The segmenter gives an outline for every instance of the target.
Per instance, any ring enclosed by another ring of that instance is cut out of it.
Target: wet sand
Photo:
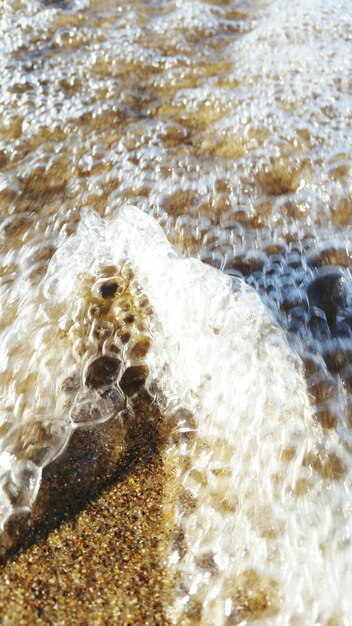
[[[135,625],[139,624],[160,626],[169,624],[163,613],[162,597],[164,584],[160,538],[163,526],[162,515],[163,473],[161,461],[157,454],[145,449],[137,454],[133,467],[126,474],[105,490],[84,509],[62,523],[46,537],[7,561],[2,568],[0,587],[0,605],[1,625],[53,624],[58,625],[79,624],[95,625],[112,624]]]
[[[43,479],[34,510],[30,517],[14,520],[8,524],[7,532],[13,543],[4,555],[0,580],[0,623],[4,625],[53,624],[57,625],[79,624],[96,625],[109,624],[159,626],[169,624],[162,611],[165,592],[170,581],[166,579],[163,569],[165,542],[163,502],[165,478],[161,455],[162,442],[161,433],[162,416],[146,394],[140,392],[134,400],[135,417],[129,425],[123,446],[116,443],[121,425],[118,420],[111,420],[99,426],[76,431],[64,453],[44,470]]]

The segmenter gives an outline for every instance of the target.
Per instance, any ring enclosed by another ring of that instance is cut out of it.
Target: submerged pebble
[[[100,294],[104,299],[111,298],[115,295],[118,287],[119,286],[115,283],[109,283],[102,285],[100,288]]]
[[[148,375],[148,367],[145,365],[139,365],[135,366],[132,366],[126,369],[122,376],[120,380],[120,386],[122,390],[127,396],[131,396],[135,394],[144,384]]]
[[[88,367],[85,381],[87,386],[93,388],[99,388],[109,384],[117,379],[121,366],[121,361],[114,357],[102,356],[94,360]]]
[[[313,279],[309,284],[307,289],[307,293],[309,304],[322,310],[325,314],[330,325],[335,324],[337,315],[341,309],[348,309],[349,302],[351,295],[348,290],[348,282],[345,275],[341,269],[337,269],[330,267],[325,267],[318,271]]]

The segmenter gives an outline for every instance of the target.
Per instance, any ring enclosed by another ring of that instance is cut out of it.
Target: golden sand
[[[96,429],[84,431],[73,437],[64,455],[51,465],[44,478],[35,511],[30,520],[18,520],[9,527],[9,533],[18,538],[4,559],[0,581],[0,608],[1,624],[18,626],[32,624],[72,624],[101,625],[105,624],[138,625],[163,625],[168,623],[163,613],[162,595],[167,585],[163,570],[163,514],[162,507],[164,476],[159,450],[158,436],[150,415],[146,421],[141,400],[139,418],[129,431],[131,446],[113,468],[114,452],[110,444],[115,430],[111,424],[103,425],[100,432]],[[87,474],[87,462],[91,458],[96,440],[105,441],[108,450],[92,467],[91,478],[82,482],[80,478]],[[154,420],[159,419],[154,410]]]

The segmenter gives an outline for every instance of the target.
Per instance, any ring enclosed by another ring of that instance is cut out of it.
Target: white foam
[[[173,510],[175,525],[183,527],[188,554],[182,560],[172,548],[168,566],[177,571],[187,590],[177,594],[169,612],[176,624],[191,597],[200,599],[204,610],[202,624],[224,624],[233,610],[234,597],[228,590],[247,570],[255,570],[262,585],[271,587],[273,615],[266,615],[264,624],[326,624],[329,617],[342,613],[348,625],[352,609],[349,591],[352,586],[350,533],[352,504],[349,457],[340,448],[335,434],[325,434],[313,420],[300,363],[257,294],[240,281],[235,281],[194,259],[182,259],[170,245],[157,222],[134,207],[126,207],[111,222],[105,222],[89,211],[83,216],[76,235],[61,245],[52,259],[38,293],[32,290],[17,292],[17,315],[1,333],[2,375],[6,377],[0,404],[4,422],[11,412],[16,416],[10,433],[36,418],[55,425],[50,451],[36,467],[29,461],[24,469],[22,455],[7,452],[8,435],[1,438],[1,473],[2,489],[7,479],[23,488],[25,506],[31,508],[37,492],[42,468],[64,448],[73,429],[58,392],[63,375],[69,372],[76,357],[70,342],[62,338],[79,308],[78,282],[83,272],[94,274],[100,265],[128,259],[155,312],[156,320],[148,362],[150,373],[147,383],[156,382],[168,416],[181,408],[192,412],[198,423],[196,440],[178,445],[171,439],[165,462],[176,463],[178,481],[196,499],[195,509],[187,515],[178,503]],[[337,480],[324,479],[315,468],[314,459],[334,453],[348,469]],[[209,573],[199,566],[199,555],[211,552],[218,569],[209,583]],[[2,524],[14,510],[2,490]],[[17,394],[29,374],[36,375],[36,384]],[[297,479],[309,485],[303,495],[297,495]],[[204,479],[203,486],[194,478],[196,469]],[[190,460],[191,469],[183,470],[185,456]],[[301,465],[308,452],[313,460]],[[223,502],[232,503],[225,511]]]
[[[349,623],[352,610],[349,592],[352,583],[350,534],[351,484],[349,473],[350,460],[338,444],[336,435],[325,434],[313,420],[300,363],[257,295],[239,282],[233,283],[217,271],[191,259],[179,259],[161,236],[159,227],[146,216],[139,216],[137,227],[135,211],[128,209],[121,212],[119,219],[127,222],[132,244],[131,257],[161,325],[161,332],[156,335],[150,359],[151,368],[171,406],[182,406],[192,411],[199,421],[197,438],[204,446],[195,443],[184,445],[176,453],[172,444],[168,453],[180,460],[188,455],[192,470],[178,470],[178,478],[198,501],[195,511],[187,516],[182,507],[176,510],[176,523],[183,527],[188,552],[183,560],[174,552],[170,554],[170,567],[175,566],[191,597],[200,599],[204,607],[203,624],[226,624],[225,604],[232,601],[227,587],[246,570],[253,569],[266,581],[270,579],[278,584],[276,600],[280,609],[275,615],[263,614],[264,624],[307,624],[327,623],[329,618],[340,616],[341,623]],[[319,457],[334,453],[346,463],[347,473],[337,481],[324,478],[305,460],[308,454]],[[212,552],[220,572],[209,581],[209,573],[202,571],[197,562],[200,554]],[[185,592],[179,595],[171,612],[176,623],[181,619],[187,599]],[[222,501],[236,500],[236,511],[221,514],[213,499]],[[297,496],[297,486],[304,480],[310,484],[305,493]],[[207,482],[205,487],[193,479],[197,469]],[[227,478],[215,478],[219,468]],[[143,235],[141,241],[134,235],[140,228]]]

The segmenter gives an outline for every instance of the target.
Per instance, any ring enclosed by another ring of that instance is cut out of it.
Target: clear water
[[[124,450],[126,411],[132,411],[135,377],[158,399],[170,432],[163,456],[171,478],[166,488],[165,519],[171,535],[168,568],[176,577],[167,612],[175,624],[232,624],[347,625],[351,622],[351,363],[352,349],[351,286],[351,7],[347,1],[195,2],[23,2],[14,0],[1,2],[0,167],[0,346],[0,442],[1,526],[13,515],[34,508],[43,469],[64,450],[75,428],[119,419]],[[106,298],[101,288],[115,283],[117,290]]]

